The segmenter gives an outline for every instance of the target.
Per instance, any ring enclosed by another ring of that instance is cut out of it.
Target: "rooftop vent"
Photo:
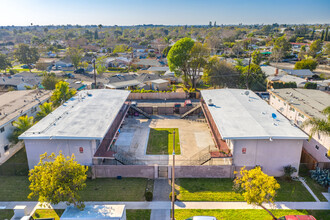
[[[214,105],[211,98],[210,100],[209,98],[208,103],[209,104],[207,105],[212,106]]]

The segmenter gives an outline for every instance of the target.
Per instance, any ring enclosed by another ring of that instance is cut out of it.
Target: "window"
[[[5,130],[5,128],[3,127],[2,128],[1,126],[0,131],[2,134]]]
[[[315,145],[315,147],[318,151],[319,150],[319,146],[317,145]]]
[[[4,146],[4,150],[6,153],[9,149],[9,145],[5,145],[7,146]]]

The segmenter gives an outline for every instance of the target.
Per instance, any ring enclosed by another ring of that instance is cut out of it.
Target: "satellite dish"
[[[249,95],[249,91],[245,91],[244,94],[248,96]]]
[[[277,118],[277,115],[274,113],[272,113],[272,118],[275,119]]]

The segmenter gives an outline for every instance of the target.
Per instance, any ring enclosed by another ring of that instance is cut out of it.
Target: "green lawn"
[[[180,154],[180,152],[179,132],[178,128],[151,128],[150,131],[148,143],[147,148],[147,154],[156,155],[168,154],[172,154],[173,150],[173,130],[175,130],[175,152],[176,154]]]
[[[87,186],[80,194],[84,201],[145,201],[144,195],[147,184],[148,179],[138,178],[124,178],[119,180],[115,178],[105,178],[103,179],[87,180]]]
[[[319,199],[321,201],[325,201],[326,203],[327,199],[323,196],[322,192],[327,192],[327,188],[324,187],[319,184],[311,178],[309,172],[308,168],[304,165],[302,164],[299,168],[299,175],[304,178],[306,183],[311,189],[314,193]]]
[[[178,194],[178,199],[184,201],[244,201],[243,196],[233,191],[233,180],[231,179],[176,179]],[[277,192],[276,201],[315,201],[312,196],[304,187],[300,182],[292,181],[294,182],[287,182],[278,178],[277,180],[281,187]]]
[[[0,220],[4,220],[6,219],[10,220],[13,216],[14,215],[14,211],[11,209],[0,209]]]
[[[28,169],[29,171],[25,147],[24,147],[20,150],[3,164],[0,167],[0,176],[3,175],[28,175]]]
[[[136,178],[126,178],[119,180],[115,178],[106,178],[104,179],[99,179],[91,180],[89,179],[86,181],[87,185],[85,189],[80,193],[81,197],[84,201],[145,201],[144,195],[147,184],[148,179]],[[29,187],[30,182],[26,176],[2,176],[0,183],[0,201],[30,201],[26,198],[30,192]]]
[[[224,210],[226,209],[218,210],[202,210],[194,209],[196,210],[188,209],[181,209],[175,211],[175,216],[176,220],[184,220],[190,217],[198,215],[215,216],[219,220],[234,220],[238,219],[243,220],[272,220],[272,218],[265,210],[255,209],[245,210],[235,209],[237,210],[230,209]],[[272,213],[277,217],[288,215],[312,215],[318,220],[324,220],[329,219],[330,215],[328,210],[272,210]]]
[[[146,210],[141,209],[139,210],[126,210],[126,212],[127,220],[149,220],[150,218],[151,210],[144,209]]]
[[[60,220],[60,218],[64,211],[64,209],[37,209],[33,215],[32,217],[35,219],[44,218],[54,218],[56,220]]]

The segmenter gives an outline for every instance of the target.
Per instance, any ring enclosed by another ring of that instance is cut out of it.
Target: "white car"
[[[217,220],[216,217],[210,216],[194,216],[192,217],[191,217],[185,220]]]

